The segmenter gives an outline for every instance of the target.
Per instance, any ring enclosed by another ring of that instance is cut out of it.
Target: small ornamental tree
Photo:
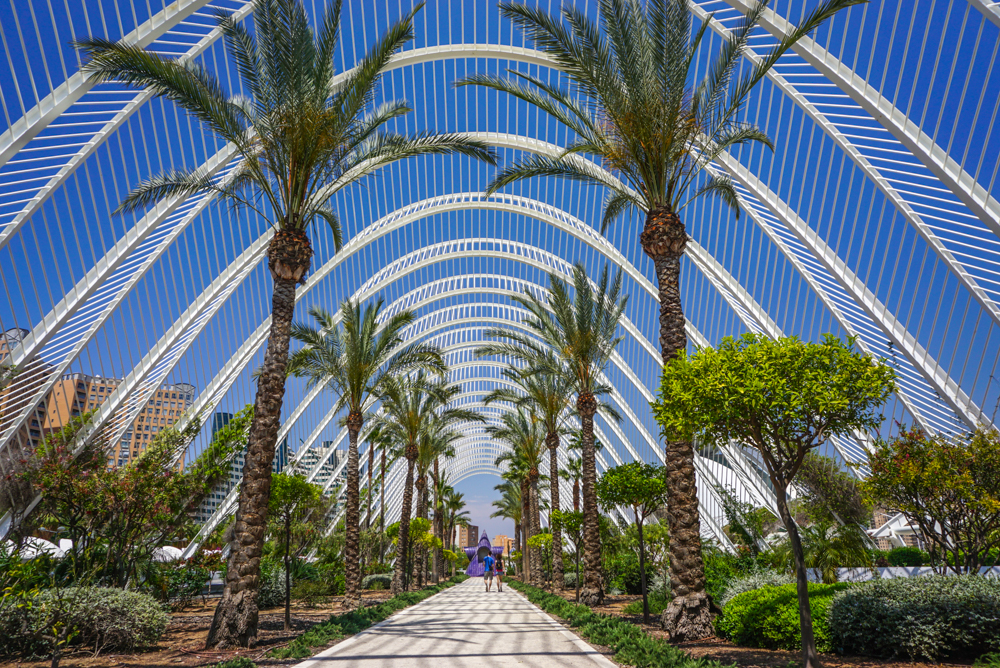
[[[575,571],[575,583],[576,594],[575,601],[579,603],[580,593],[580,561],[584,545],[583,540],[584,514],[580,511],[566,512],[559,510],[554,510],[551,515],[551,521],[554,525],[558,525],[566,538],[573,548]]]
[[[667,491],[666,472],[663,467],[637,462],[631,462],[607,470],[597,482],[596,491],[601,502],[609,511],[616,507],[626,506],[632,509],[638,536],[641,589],[643,604],[643,622],[649,624],[649,611],[646,572],[645,568],[646,558],[643,524],[650,515],[666,503]]]
[[[968,435],[959,437],[931,436],[918,429],[903,431],[891,441],[879,441],[869,456],[870,475],[861,485],[868,498],[876,504],[902,512],[910,524],[917,526],[931,547],[932,562],[940,564],[941,573],[949,568],[956,573],[977,574],[983,565],[993,565],[987,560],[990,552],[1000,548],[1000,434],[988,427],[982,427]]]
[[[310,546],[321,534],[321,527],[316,525],[322,521],[326,508],[319,485],[309,483],[303,475],[279,473],[272,475],[268,513],[269,531],[282,554],[285,573],[285,606],[284,631],[291,631],[290,607],[291,589],[291,560]]]
[[[888,365],[853,350],[853,339],[845,343],[829,335],[820,343],[807,343],[791,337],[775,340],[748,333],[739,339],[725,338],[716,349],[706,348],[689,357],[683,352],[664,368],[659,402],[652,405],[665,436],[670,440],[698,437],[709,443],[735,441],[758,449],[774,488],[780,517],[788,533],[795,560],[804,668],[819,666],[812,624],[802,543],[788,507],[787,491],[808,453],[833,436],[851,437],[855,429],[876,429],[884,418],[878,411],[895,388],[895,373]]]

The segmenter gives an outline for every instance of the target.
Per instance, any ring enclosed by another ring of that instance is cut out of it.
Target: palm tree
[[[409,523],[411,518],[414,482],[414,471],[419,452],[419,440],[432,422],[439,428],[444,429],[460,421],[482,421],[483,417],[476,412],[447,406],[461,390],[460,385],[447,386],[444,381],[431,381],[421,372],[416,375],[387,379],[382,396],[382,413],[376,417],[374,424],[381,427],[392,441],[400,446],[407,461],[407,470],[400,513],[399,535],[397,545],[397,555],[391,588],[392,595],[400,593],[404,586],[405,564],[409,546]]]
[[[435,549],[433,563],[435,584],[440,581],[440,577],[443,572],[444,560],[443,549],[447,544],[445,530],[446,525],[445,508],[444,504],[449,495],[454,493],[454,488],[449,484],[446,471],[443,475],[439,467],[439,458],[435,458],[433,472],[434,502],[434,534],[441,539],[442,546]]]
[[[582,460],[578,457],[568,459],[567,465],[561,473],[563,478],[573,484],[573,512],[579,512],[579,502],[580,482],[582,478]]]
[[[92,83],[112,81],[143,89],[178,104],[236,152],[237,164],[224,179],[202,169],[174,170],[151,177],[130,191],[115,212],[137,211],[165,200],[212,193],[234,205],[256,211],[275,231],[268,250],[269,268],[274,283],[268,343],[258,384],[225,586],[207,641],[209,647],[253,646],[257,637],[257,591],[272,462],[284,394],[290,330],[294,311],[296,285],[304,281],[314,252],[307,231],[314,222],[325,221],[331,228],[335,248],[341,246],[341,227],[329,203],[332,195],[388,164],[416,155],[461,153],[494,163],[493,153],[485,145],[454,134],[402,135],[385,131],[385,124],[411,111],[402,100],[374,105],[375,92],[389,60],[413,37],[413,18],[418,6],[381,36],[358,66],[335,81],[335,59],[340,31],[340,0],[327,7],[317,35],[300,0],[255,0],[253,8],[255,28],[252,32],[228,14],[218,13],[217,23],[240,78],[239,94],[229,96],[218,79],[204,67],[163,56],[126,43],[91,37],[76,44],[90,60],[82,67]]]
[[[493,506],[498,509],[490,517],[503,517],[511,519],[515,524],[515,541],[514,550],[521,553],[521,572],[527,576],[530,571],[527,562],[527,518],[530,513],[527,509],[529,497],[526,491],[527,481],[520,473],[511,468],[502,475],[504,482],[498,485],[494,489],[501,492],[501,498],[493,502]]]
[[[461,435],[442,426],[436,418],[432,418],[419,440],[416,467],[417,510],[416,517],[424,519],[428,519],[429,510],[428,506],[431,489],[427,487],[427,475],[432,474],[432,488],[436,486],[438,478],[438,460],[440,456],[455,457],[454,443]],[[423,586],[426,570],[426,556],[422,547],[419,556],[416,560],[415,568],[418,586]]]
[[[617,417],[616,413],[599,400],[613,388],[598,379],[622,337],[617,335],[617,328],[627,301],[627,296],[621,296],[621,270],[610,283],[608,267],[604,266],[595,291],[582,266],[577,264],[573,272],[573,285],[575,296],[571,296],[567,284],[554,273],[550,274],[548,305],[530,291],[513,299],[530,312],[523,322],[532,334],[499,328],[487,330],[484,335],[508,341],[489,344],[478,349],[476,354],[505,356],[532,365],[531,373],[564,374],[576,399],[576,412],[581,422],[585,557],[585,585],[581,590],[581,601],[587,605],[598,605],[603,599],[598,505],[594,487],[596,479],[594,416],[600,410],[612,417]]]
[[[454,532],[457,526],[463,526],[468,524],[470,519],[469,513],[465,509],[464,493],[456,492],[453,488],[444,491],[442,505],[446,523],[444,535],[448,536],[449,542],[449,547],[455,547],[456,539]]]
[[[534,373],[510,365],[502,370],[503,376],[513,383],[514,388],[497,388],[483,399],[486,405],[496,401],[508,401],[521,408],[532,408],[544,428],[546,445],[549,450],[549,475],[552,480],[559,481],[558,451],[564,418],[571,407],[571,388],[567,374]],[[550,523],[552,538],[553,568],[552,575],[553,581],[560,588],[563,578],[561,531],[557,523]],[[550,508],[560,509],[559,488],[558,483],[550,485]],[[545,366],[557,366],[557,362],[553,358]]]
[[[522,481],[522,501],[527,500],[526,507],[527,515],[526,520],[528,540],[540,532],[538,493],[539,468],[543,456],[545,435],[541,423],[534,413],[529,413],[519,407],[516,411],[504,413],[500,425],[490,425],[485,429],[493,438],[507,443],[510,449],[496,458],[495,465],[499,467],[506,463],[511,471]],[[542,586],[542,565],[537,549],[529,548],[526,544],[531,582],[536,586]]]
[[[867,0],[824,0],[774,48],[749,67],[741,67],[752,35],[769,1],[754,1],[721,47],[716,60],[696,86],[693,81],[692,65],[712,17],[693,30],[688,0],[649,0],[644,11],[641,0],[601,0],[598,25],[571,3],[563,3],[562,20],[526,4],[503,2],[500,11],[520,28],[530,42],[549,56],[573,83],[572,92],[559,89],[531,75],[514,72],[516,79],[474,74],[457,85],[481,85],[513,95],[547,112],[576,135],[560,157],[530,156],[501,170],[486,189],[489,195],[516,181],[541,176],[556,176],[607,188],[602,228],[627,211],[639,210],[646,218],[639,242],[654,264],[659,289],[661,353],[665,365],[687,346],[679,284],[680,262],[689,236],[678,213],[690,202],[704,195],[716,196],[739,214],[737,193],[730,179],[706,170],[725,151],[753,142],[774,148],[765,132],[742,120],[748,96],[784,52],[841,9]],[[701,554],[693,447],[690,442],[666,442],[666,460],[670,491],[671,574],[675,598],[663,619],[672,638],[680,640],[713,634]],[[594,155],[610,172],[580,158],[579,154]]]
[[[356,607],[360,605],[359,532],[359,483],[358,436],[372,405],[379,399],[388,379],[416,369],[444,372],[445,367],[439,348],[423,343],[403,345],[403,330],[415,320],[412,311],[402,311],[379,323],[384,301],[380,298],[363,310],[349,299],[341,307],[342,323],[339,327],[333,315],[320,308],[311,308],[310,313],[319,328],[297,323],[292,326],[291,336],[305,346],[290,357],[288,368],[292,375],[309,378],[309,386],[322,384],[339,398],[333,409],[347,412],[341,422],[348,428],[349,440],[346,483],[345,534],[345,606]]]

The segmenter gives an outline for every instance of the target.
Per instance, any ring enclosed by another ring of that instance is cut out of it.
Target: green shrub
[[[510,586],[526,595],[527,599],[547,612],[565,619],[572,627],[577,627],[580,635],[594,644],[607,646],[612,650],[616,662],[638,668],[720,668],[721,664],[710,660],[694,658],[665,640],[651,637],[638,626],[618,618],[594,613],[587,606],[570,603],[561,597],[550,594],[540,589],[512,580]]]
[[[209,668],[257,668],[257,666],[251,659],[244,657],[237,657],[232,659],[215,664]]]
[[[929,563],[930,557],[928,553],[916,547],[897,547],[888,551],[885,556],[889,566],[896,567],[918,567],[923,566]]]
[[[147,594],[113,588],[85,587],[42,590],[27,599],[27,605],[17,606],[11,599],[0,605],[0,654],[48,654],[50,649],[40,636],[55,620],[70,626],[74,630],[69,642],[92,647],[97,651],[112,650],[129,651],[155,645],[164,632],[169,618],[157,601]]]
[[[625,551],[613,556],[606,557],[604,561],[605,579],[609,589],[616,590],[632,595],[641,594],[641,577],[638,556],[630,551]]]
[[[1000,668],[1000,652],[991,652],[980,656],[972,665],[978,668]]]
[[[794,583],[794,577],[788,574],[767,569],[757,571],[733,578],[727,584],[722,594],[716,600],[719,606],[723,608],[736,596],[742,593],[762,588],[768,586],[779,586]]]
[[[390,589],[392,578],[393,577],[391,573],[385,574],[374,574],[365,576],[361,582],[361,588],[365,590],[379,590]]]
[[[659,616],[668,605],[671,599],[664,596],[660,589],[648,591],[648,598],[649,610],[651,615]],[[641,615],[643,611],[643,607],[642,600],[640,599],[630,603],[623,608],[624,613],[632,615]]]
[[[285,583],[285,576],[283,564],[265,557],[261,562],[260,588],[258,598],[258,607],[263,608],[270,608],[284,605],[286,588]]]
[[[938,661],[944,658],[973,658],[985,652],[1000,650],[1000,580],[975,576],[929,576],[929,577],[876,580],[858,585],[836,597],[830,611],[830,621],[836,646],[844,652],[868,655],[882,658],[905,657],[914,660]]]
[[[293,584],[290,598],[301,601],[307,606],[312,607],[323,600],[334,595],[332,585],[326,582],[314,580],[307,580]]]
[[[718,634],[742,646],[795,650],[801,648],[801,641],[797,594],[795,583],[781,586],[769,586],[744,592],[732,598],[725,607],[722,615],[715,621]],[[835,594],[852,586],[846,583],[827,585],[810,583],[808,587],[816,645],[820,652],[829,652],[833,648],[828,613]]]

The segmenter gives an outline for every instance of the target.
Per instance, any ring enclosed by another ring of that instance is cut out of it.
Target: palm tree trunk
[[[540,525],[539,500],[537,486],[537,472],[530,478],[529,491],[530,516],[532,528],[532,535],[538,535],[540,532]],[[544,568],[541,550],[540,548],[533,548],[531,551],[532,584],[537,587],[544,587]]]
[[[206,648],[225,649],[236,647],[250,648],[256,644],[258,625],[258,598],[260,583],[260,564],[271,484],[271,476],[284,393],[291,323],[294,315],[296,278],[279,278],[274,268],[275,259],[271,258],[274,281],[271,322],[267,347],[255,398],[255,408],[249,436],[223,595],[216,609],[206,643]],[[303,254],[306,269],[312,256],[306,237]],[[271,243],[272,250],[284,236],[275,235]]]
[[[574,512],[579,512],[580,492],[580,479],[574,479],[573,484],[573,502]]]
[[[580,602],[592,607],[603,603],[603,591],[601,571],[602,561],[599,528],[599,514],[595,488],[596,482],[596,461],[594,441],[593,419],[597,406],[596,398],[590,393],[578,396],[577,408],[581,421],[581,433],[582,487],[584,522],[584,584],[580,592]]]
[[[397,553],[390,593],[394,596],[402,592],[409,538],[409,525],[411,513],[413,491],[415,455],[411,458],[407,452],[407,472],[404,487],[400,517],[399,531],[397,545]]]
[[[434,524],[434,536],[441,540],[443,547],[443,530],[442,503],[440,496],[440,483],[439,458],[435,458],[434,463],[433,474],[435,497]],[[439,582],[443,567],[443,556],[442,547],[435,547],[433,558],[433,575],[435,583]]]
[[[363,416],[359,413],[351,413],[347,419],[349,438],[347,469],[347,486],[345,516],[345,591],[344,606],[348,609],[358,608],[361,604],[360,587],[360,564],[359,560],[360,544],[359,515],[359,469],[358,436],[363,423]]]
[[[551,512],[561,509],[560,505],[559,474],[558,459],[557,455],[559,443],[559,434],[554,432],[547,435],[546,439],[550,455],[550,474]],[[559,522],[553,522],[549,521],[552,534],[552,574],[553,590],[556,591],[563,588],[564,582],[562,552],[562,536]]]
[[[426,557],[423,546],[416,546],[413,553],[412,576],[412,581],[419,586],[423,586],[424,575],[426,563]],[[417,492],[417,505],[415,518],[423,519],[427,519],[427,499],[426,474],[418,477],[416,482]]]
[[[699,509],[697,495],[693,445],[687,441],[667,441],[665,445],[665,463],[668,494],[668,524],[670,539],[670,574],[673,599],[662,615],[661,622],[673,642],[714,636],[706,587],[701,549]],[[660,309],[660,342],[663,361],[666,365],[681,351],[686,349],[685,319],[680,298],[680,263],[687,241],[687,234],[680,217],[666,206],[650,208],[640,240],[645,253],[653,260],[658,282]]]
[[[365,528],[370,529],[372,522],[372,499],[373,489],[372,484],[374,460],[374,443],[369,442],[368,453],[367,480],[367,503]]]
[[[379,521],[380,533],[380,560],[385,559],[385,549],[383,544],[385,528],[385,485],[386,463],[386,454],[384,444],[381,451],[381,462],[380,466],[381,470],[380,477],[380,517]]]
[[[532,575],[532,567],[528,542],[531,536],[530,532],[531,528],[530,513],[530,497],[529,484],[526,477],[520,482],[521,492],[521,497],[522,511],[521,509],[523,538],[522,545],[522,565],[523,577],[522,582],[529,583]]]

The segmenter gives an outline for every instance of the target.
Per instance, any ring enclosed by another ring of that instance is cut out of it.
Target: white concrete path
[[[534,667],[613,668],[614,664],[512,589],[505,587],[502,593],[485,591],[482,578],[473,578],[399,612],[383,622],[299,664],[295,668],[397,668],[408,667],[449,668],[490,668],[508,666]]]

